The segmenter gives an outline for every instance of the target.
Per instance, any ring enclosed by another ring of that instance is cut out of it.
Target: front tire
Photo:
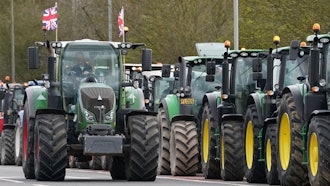
[[[221,178],[220,167],[220,160],[216,158],[216,153],[217,149],[216,138],[215,133],[216,135],[216,123],[215,119],[211,111],[210,107],[208,103],[207,102],[204,106],[202,114],[201,143],[201,155],[202,169],[204,177],[208,179],[219,179]]]
[[[35,142],[34,144],[35,150],[35,158],[34,162],[35,170],[35,175],[37,180],[56,181],[60,181],[64,180],[65,176],[65,171],[67,164],[67,157],[68,159],[67,150],[67,144],[66,127],[65,120],[63,115],[45,114],[41,114],[36,116],[35,134],[34,138]]]
[[[302,164],[303,151],[302,150],[303,146],[301,117],[298,113],[294,99],[291,93],[283,95],[281,103],[279,109],[278,120],[278,130],[277,143],[276,147],[278,163],[277,167],[280,181],[282,185],[299,186],[306,185],[310,184],[308,182],[307,167]]]
[[[313,117],[309,126],[308,135],[307,149],[308,165],[308,171],[309,181],[311,185],[330,185],[330,179],[328,175],[330,175],[330,151],[329,147],[330,141],[330,116],[316,116],[318,117]]]
[[[266,181],[264,167],[265,166],[264,162],[259,161],[260,157],[259,148],[259,140],[258,138],[259,132],[263,127],[263,123],[259,123],[258,120],[258,115],[256,107],[256,105],[249,105],[245,115],[244,125],[245,127],[245,133],[244,131],[245,141],[245,153],[246,171],[245,176],[248,183],[265,183]]]
[[[157,119],[155,116],[143,115],[133,115],[128,117],[128,124],[130,131],[130,150],[128,151],[127,158],[126,176],[128,180],[133,181],[155,181],[157,174],[157,165],[159,145],[159,135]]]
[[[158,174],[161,175],[169,175],[171,174],[170,163],[170,125],[168,121],[166,112],[164,108],[162,106],[158,111],[158,122],[160,125],[159,129],[160,131],[159,151],[158,170]]]
[[[171,174],[175,176],[195,176],[198,170],[199,161],[198,158],[199,154],[198,149],[198,138],[196,126],[195,122],[191,121],[176,121],[172,123],[171,131],[170,144],[171,152],[170,150],[171,170]]]
[[[26,179],[34,179],[35,177],[34,164],[34,129],[35,123],[34,119],[30,118],[29,115],[29,111],[28,100],[27,100],[24,105],[24,110],[23,129],[23,149],[22,166],[24,174]]]
[[[269,124],[266,130],[265,135],[264,145],[265,153],[265,171],[266,175],[267,183],[271,185],[278,185],[279,183],[277,168],[276,148],[276,141],[277,129],[277,125],[275,124]]]
[[[228,181],[242,181],[244,176],[244,158],[243,141],[244,143],[243,136],[243,123],[235,121],[226,121],[221,124],[220,141],[220,156],[221,176],[223,180]]]
[[[1,135],[2,136],[1,143],[1,164],[4,165],[14,165],[15,163],[14,149],[15,133],[14,129],[8,128],[4,128]]]

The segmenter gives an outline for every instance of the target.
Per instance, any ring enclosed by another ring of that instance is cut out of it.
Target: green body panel
[[[167,111],[169,120],[170,122],[175,115],[179,115],[180,106],[178,97],[176,95],[172,94],[166,96],[164,101],[166,102],[168,111],[167,109]]]
[[[34,92],[33,93],[33,102],[35,111],[37,111],[39,109],[45,109],[47,108],[48,100],[48,96],[47,89],[45,87],[39,86],[30,86],[32,87],[28,87],[30,91]],[[32,101],[31,99],[29,102],[30,104]]]
[[[143,109],[145,106],[143,97],[143,93],[141,89],[137,88],[137,89],[133,87],[125,87],[125,98],[127,105],[125,105],[130,107],[128,108]]]

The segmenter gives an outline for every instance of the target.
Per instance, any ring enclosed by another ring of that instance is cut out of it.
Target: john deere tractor
[[[250,93],[258,89],[263,89],[264,85],[263,73],[257,74],[261,77],[257,84],[253,81],[254,77],[252,70],[253,61],[258,60],[262,61],[259,68],[266,65],[266,61],[267,54],[265,50],[253,49],[247,50],[234,50],[226,52],[224,56],[224,61],[222,65],[222,85],[219,91],[210,92],[204,95],[202,103],[203,107],[201,129],[201,150],[203,173],[205,178],[221,178],[225,180],[243,180],[244,174],[243,126],[244,116],[246,108],[247,99]],[[229,49],[231,43],[227,40],[224,45]]]
[[[277,167],[280,181],[282,185],[330,185],[329,175],[330,174],[329,163],[329,150],[328,146],[329,142],[329,89],[328,85],[329,79],[329,46],[330,34],[319,35],[320,28],[319,24],[313,24],[314,35],[307,37],[307,41],[312,43],[310,50],[310,62],[308,68],[308,77],[299,77],[303,80],[301,83],[285,87],[279,108],[277,119],[277,130],[278,130],[276,147],[277,151]],[[298,48],[298,54],[302,52],[302,48]],[[300,55],[296,55],[291,58],[298,58]]]
[[[299,58],[291,59],[290,57],[290,53],[294,53],[298,55],[299,42],[295,41],[292,42],[290,47],[284,47],[278,48],[280,38],[276,35],[273,40],[276,46],[274,50],[270,49],[270,52],[267,58],[267,73],[266,86],[263,91],[260,90],[250,94],[247,103],[247,109],[244,121],[244,135],[246,172],[245,175],[247,182],[252,183],[259,183],[266,182],[269,184],[278,184],[279,182],[277,169],[276,146],[276,140],[277,128],[276,124],[277,108],[280,102],[283,88],[289,85],[292,85],[301,82],[301,77],[306,77],[309,59],[309,53],[310,47],[301,46]],[[259,73],[259,69],[255,69],[254,73]]]
[[[162,99],[159,105],[158,114],[158,119],[161,126],[160,128],[161,138],[160,142],[161,144],[158,170],[160,174],[185,175],[196,175],[199,167],[199,133],[200,127],[199,122],[201,118],[200,112],[202,107],[202,96],[207,92],[216,90],[217,85],[221,84],[221,64],[223,59],[219,52],[218,56],[193,56],[179,57],[179,64],[175,65],[173,86],[172,91],[176,91]],[[215,81],[211,82],[207,80],[206,65],[208,61],[212,61],[215,65]]]
[[[26,179],[49,180],[64,180],[67,163],[69,154],[75,156],[78,162],[86,162],[91,160],[92,156],[101,155],[111,156],[113,160],[110,172],[112,179],[154,181],[157,174],[157,168],[159,137],[156,113],[146,111],[142,90],[132,86],[131,82],[124,79],[123,59],[130,49],[142,48],[142,67],[146,70],[151,70],[151,49],[146,48],[145,44],[139,43],[125,43],[100,41],[85,39],[84,40],[55,42],[36,42],[34,46],[29,47],[29,69],[38,68],[38,55],[39,47],[46,47],[49,53],[48,62],[48,73],[43,75],[44,86],[33,86],[26,88],[24,100],[23,147],[23,171]],[[75,53],[81,53],[85,56],[86,62],[92,66],[93,72],[84,73],[85,77],[79,77],[72,71],[72,67],[76,64]]]

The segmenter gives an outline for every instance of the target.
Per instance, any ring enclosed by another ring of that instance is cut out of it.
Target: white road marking
[[[241,184],[241,182],[239,183],[234,183],[226,182],[221,180],[217,181],[212,181],[204,179],[198,179],[200,180],[194,179],[194,177],[189,178],[191,179],[186,178],[174,177],[164,176],[160,176],[158,175],[156,179],[158,178],[167,179],[175,180],[180,181],[188,181],[200,183],[214,183],[218,184],[221,183],[221,185],[236,186],[252,186],[249,184]]]
[[[8,182],[17,183],[25,183],[21,181],[13,180],[16,178],[8,178],[0,177],[0,180]]]

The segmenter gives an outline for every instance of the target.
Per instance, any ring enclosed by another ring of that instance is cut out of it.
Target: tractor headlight
[[[112,112],[107,112],[109,113],[105,114],[104,120],[105,122],[109,122],[113,121],[113,111],[110,111]]]
[[[85,117],[88,122],[94,122],[95,121],[94,116],[95,115],[93,115],[87,111],[85,111]]]

